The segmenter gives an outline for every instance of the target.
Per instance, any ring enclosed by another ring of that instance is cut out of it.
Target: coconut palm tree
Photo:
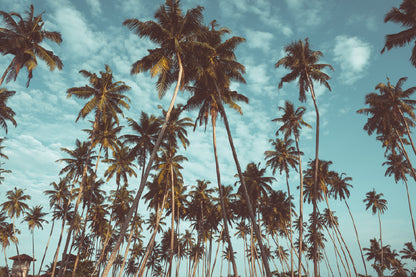
[[[3,74],[0,80],[0,87],[4,80],[7,82],[14,79],[15,81],[22,67],[26,67],[28,74],[27,88],[33,76],[33,71],[37,65],[37,58],[45,61],[51,71],[57,68],[61,71],[63,64],[59,57],[54,54],[51,50],[47,50],[41,44],[46,40],[60,44],[62,41],[61,33],[57,32],[46,31],[44,28],[44,22],[42,18],[42,13],[34,17],[34,8],[32,4],[26,13],[26,17],[22,17],[19,13],[13,12],[7,13],[0,10],[6,28],[0,28],[0,53],[7,55],[9,54],[14,56],[11,62]]]
[[[102,276],[106,277],[116,256],[116,254],[121,244],[122,238],[126,231],[135,210],[138,205],[140,199],[159,147],[162,141],[179,89],[183,87],[187,80],[184,77],[184,66],[183,61],[186,57],[196,45],[192,38],[199,29],[203,18],[202,13],[203,8],[199,6],[190,10],[184,15],[180,7],[180,2],[177,0],[166,0],[165,5],[161,5],[155,14],[156,22],[151,20],[144,22],[137,19],[127,19],[122,23],[141,37],[146,37],[160,46],[155,49],[149,50],[149,54],[133,64],[131,73],[136,74],[146,71],[150,71],[152,77],[159,75],[156,85],[160,98],[164,95],[177,76],[175,89],[161,129],[158,136],[156,143],[148,162],[133,204],[122,227],[119,238],[112,252],[109,260]]]
[[[317,179],[319,145],[319,114],[313,82],[314,81],[318,82],[330,91],[331,89],[328,82],[331,78],[325,73],[322,70],[326,68],[333,70],[332,66],[328,64],[319,64],[319,59],[324,55],[319,51],[313,51],[309,46],[309,40],[306,38],[304,42],[300,40],[292,43],[285,47],[286,56],[279,60],[275,65],[276,68],[282,66],[292,71],[280,79],[279,88],[282,88],[283,83],[298,80],[299,92],[299,100],[302,102],[306,101],[305,91],[309,91],[314,104],[316,115],[316,133],[315,156],[315,163],[314,190],[314,194],[316,193],[318,180]],[[314,266],[314,276],[318,276],[317,257],[317,253],[315,253]],[[314,200],[313,205],[313,216],[316,216],[317,210],[316,204]],[[312,232],[316,231],[316,220],[313,220]],[[314,249],[318,249],[316,246]]]
[[[344,200],[344,202],[349,212],[354,228],[357,241],[360,251],[365,271],[365,275],[368,275],[365,261],[357,229],[354,219],[347,201],[347,197],[348,199],[350,195],[349,187],[353,186],[348,182],[352,181],[352,178],[347,176],[344,177],[345,173],[340,173],[342,174],[337,174],[332,178],[334,178],[332,184],[331,182],[330,195],[334,197],[335,201],[339,197],[340,201]]]
[[[290,168],[297,170],[298,162],[297,155],[295,147],[291,146],[294,140],[290,139],[281,140],[277,138],[274,140],[268,140],[272,145],[274,149],[273,151],[266,151],[265,154],[266,163],[266,167],[271,166],[274,175],[278,169],[281,175],[284,170],[286,177],[286,182],[288,194],[289,203],[289,207],[292,206],[291,199],[292,199],[290,191],[289,180],[289,174]],[[291,209],[289,209],[290,217],[290,243],[293,244],[292,223],[292,218]],[[291,259],[291,276],[294,277],[293,264],[293,247],[290,251]]]
[[[415,240],[416,242],[416,232],[413,215],[409,192],[406,175],[411,173],[410,166],[407,160],[403,159],[403,156],[395,153],[392,153],[387,156],[387,161],[382,164],[388,166],[385,173],[385,176],[389,176],[393,175],[396,183],[401,180],[405,183],[407,195],[409,209],[412,225]]]
[[[416,251],[412,243],[410,242],[406,243],[405,242],[405,247],[399,252],[403,254],[402,257],[402,259],[409,259],[413,261],[416,261]]]
[[[194,94],[187,102],[186,109],[200,109],[195,122],[207,126],[209,118],[211,117],[212,133],[214,155],[216,167],[217,183],[220,195],[220,201],[223,213],[224,227],[229,246],[231,252],[233,252],[228,229],[228,220],[226,215],[222,198],[222,188],[216,141],[216,122],[219,114],[223,115],[220,111],[219,99],[233,109],[242,114],[242,109],[235,101],[242,101],[248,103],[248,98],[243,95],[225,88],[222,94],[217,94],[217,85],[227,87],[230,79],[234,79],[232,74],[236,73],[235,68],[225,72],[221,67],[228,65],[240,68],[243,66],[236,62],[233,53],[237,45],[245,39],[235,36],[223,42],[221,37],[231,32],[227,28],[215,29],[218,26],[214,20],[210,27],[204,26],[198,40],[212,47],[210,51],[206,51],[202,57],[204,61],[199,65],[200,69],[196,71],[197,73],[195,85],[187,88]],[[233,267],[234,275],[237,276],[237,267],[233,256],[231,256],[231,260]],[[244,80],[238,73],[236,79]],[[207,62],[216,59],[216,63]]]
[[[306,127],[311,128],[311,126],[303,120],[303,116],[306,111],[306,109],[302,106],[295,109],[294,105],[290,101],[285,101],[285,105],[278,109],[283,111],[282,117],[271,120],[282,123],[282,124],[276,132],[276,137],[281,133],[283,133],[286,140],[293,136],[295,140],[296,145],[296,149],[298,157],[298,161],[300,180],[300,190],[299,213],[299,251],[298,268],[302,267],[301,266],[302,248],[303,237],[303,193],[304,189],[303,184],[303,173],[302,168],[301,157],[302,153],[299,148],[299,139],[300,131],[303,126]]]
[[[123,185],[128,185],[128,177],[133,177],[131,176],[138,177],[134,169],[136,167],[133,163],[134,156],[131,155],[131,151],[126,145],[122,145],[115,148],[115,151],[113,153],[113,158],[109,158],[102,161],[109,164],[110,164],[106,171],[104,173],[104,177],[107,177],[106,181],[108,182],[115,174],[117,187],[119,187],[121,179],[123,180]]]
[[[38,205],[31,208],[29,208],[29,210],[30,211],[26,212],[26,215],[23,220],[27,222],[30,230],[32,234],[32,242],[33,272],[33,277],[35,274],[35,252],[34,233],[34,229],[37,228],[41,228],[43,231],[43,225],[41,224],[48,223],[44,218],[47,214],[47,213],[42,212],[42,206]]]
[[[6,212],[10,218],[12,218],[13,233],[13,237],[12,241],[15,243],[18,259],[20,257],[18,247],[18,242],[16,234],[15,219],[19,217],[26,211],[29,207],[24,201],[32,199],[30,195],[25,195],[24,190],[15,188],[14,190],[10,190],[6,192],[7,200],[0,205],[2,211]],[[20,259],[19,262],[20,264]]]
[[[142,177],[143,177],[146,164],[146,160],[148,155],[150,155],[154,147],[160,127],[160,121],[153,115],[149,115],[143,111],[138,122],[131,118],[127,118],[129,126],[135,134],[127,134],[122,136],[121,139],[124,139],[125,143],[133,145],[132,150],[132,154],[138,159],[138,163],[142,170]]]
[[[379,221],[380,236],[381,254],[381,271],[384,271],[383,246],[382,237],[381,220],[380,214],[383,214],[387,209],[387,200],[383,199],[383,194],[381,193],[377,194],[375,190],[376,189],[372,189],[374,190],[366,193],[366,197],[363,201],[366,205],[366,210],[371,209],[373,215],[377,213]]]
[[[385,50],[389,50],[395,47],[402,47],[407,45],[416,38],[416,19],[414,15],[416,11],[416,3],[411,0],[403,0],[403,1],[398,8],[394,7],[385,15],[384,22],[386,23],[390,21],[392,22],[401,24],[406,29],[398,33],[386,35],[385,40],[385,44],[381,52],[382,54]],[[416,67],[416,46],[412,49],[412,54],[410,58],[412,65]]]
[[[7,216],[4,211],[0,211],[0,244],[3,250],[5,261],[6,268],[8,277],[10,276],[8,269],[7,257],[6,252],[6,248],[10,246],[10,242],[16,242],[13,235],[13,224],[5,222],[6,218],[7,220]]]
[[[6,121],[10,121],[16,128],[17,124],[14,118],[15,114],[15,113],[11,108],[6,105],[6,103],[10,97],[14,95],[17,92],[13,91],[9,91],[3,88],[0,88],[0,125],[5,131],[7,135],[8,128],[7,123]]]
[[[118,115],[123,115],[123,111],[122,108],[129,108],[128,102],[130,101],[128,97],[123,94],[131,88],[121,81],[114,82],[111,68],[107,65],[105,65],[105,72],[100,71],[100,77],[96,73],[92,73],[81,69],[80,74],[86,78],[87,78],[91,86],[87,85],[83,87],[74,87],[67,90],[67,96],[69,97],[74,96],[83,99],[90,99],[80,111],[76,121],[87,116],[92,112],[96,113],[93,126],[93,130],[90,137],[91,142],[95,141],[95,133],[98,127],[99,122],[101,121],[105,122],[111,118],[117,123],[119,122]],[[88,166],[84,165],[80,187],[75,205],[74,212],[77,213],[79,204],[81,200],[82,191],[86,181]],[[68,236],[64,250],[64,255],[65,255],[68,247],[72,231],[74,227],[72,222],[69,229]],[[92,150],[92,143],[89,146],[87,153],[87,164],[89,162]],[[66,258],[65,256],[64,264],[65,269]],[[61,269],[60,276],[64,273]]]

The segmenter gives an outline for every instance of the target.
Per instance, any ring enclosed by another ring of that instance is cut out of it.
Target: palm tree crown
[[[3,18],[6,28],[0,28],[0,52],[4,55],[10,54],[14,56],[13,60],[5,71],[0,80],[0,86],[6,77],[6,81],[15,80],[22,67],[27,67],[28,75],[27,87],[33,75],[32,71],[37,67],[37,58],[39,58],[47,63],[51,71],[57,67],[61,71],[63,64],[59,57],[55,55],[52,51],[48,50],[41,46],[42,42],[46,39],[59,44],[63,41],[60,33],[48,31],[44,30],[44,22],[42,18],[42,13],[34,17],[34,8],[32,4],[24,19],[20,14],[14,12],[8,13],[0,10],[0,14]]]

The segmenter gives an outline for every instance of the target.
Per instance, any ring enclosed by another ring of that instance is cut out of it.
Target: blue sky
[[[244,115],[229,111],[229,118],[240,162],[244,169],[248,162],[264,163],[264,151],[271,149],[269,142],[278,127],[271,119],[281,116],[278,109],[287,99],[299,106],[297,84],[286,84],[279,90],[277,86],[282,76],[287,73],[283,68],[275,69],[274,65],[284,54],[283,47],[294,41],[308,37],[312,48],[323,52],[322,62],[331,64],[336,71],[329,73],[332,92],[316,85],[321,119],[320,159],[333,161],[332,170],[343,172],[354,179],[349,202],[357,223],[363,247],[369,247],[369,238],[378,237],[378,221],[364,206],[365,193],[375,188],[378,193],[383,193],[388,202],[388,210],[383,216],[383,241],[399,251],[412,237],[404,184],[395,184],[393,178],[384,177],[384,151],[374,137],[369,137],[363,129],[366,119],[364,115],[359,115],[355,112],[364,106],[364,98],[380,82],[386,83],[387,75],[394,84],[402,77],[409,77],[403,88],[415,85],[415,69],[409,63],[411,48],[394,49],[381,55],[385,35],[400,31],[400,26],[383,22],[384,15],[394,6],[399,6],[401,1],[382,0],[352,1],[330,0],[206,0],[202,1],[182,0],[184,10],[199,5],[204,6],[205,24],[216,18],[219,25],[230,28],[233,34],[247,39],[237,50],[237,60],[246,67],[246,85],[234,85],[238,92],[248,96],[251,103],[242,106]],[[64,157],[60,147],[74,148],[76,139],[85,140],[87,135],[81,130],[89,127],[86,120],[74,123],[83,102],[66,98],[66,90],[71,87],[86,85],[86,80],[77,72],[82,69],[94,72],[104,71],[104,63],[112,68],[116,80],[123,80],[132,88],[128,95],[131,100],[131,108],[124,114],[137,120],[141,111],[159,115],[158,104],[166,109],[172,92],[162,100],[158,100],[153,81],[148,74],[130,76],[131,64],[145,55],[153,45],[148,41],[139,38],[121,24],[130,17],[149,21],[162,1],[139,0],[89,1],[43,0],[34,2],[35,14],[45,11],[44,18],[48,30],[61,32],[64,42],[59,46],[46,41],[45,46],[53,51],[62,59],[64,66],[62,71],[49,72],[45,64],[40,62],[29,87],[25,87],[26,79],[25,72],[21,73],[16,82],[10,82],[5,87],[18,93],[8,103],[16,113],[17,129],[10,125],[7,137],[5,154],[10,157],[5,166],[12,171],[0,187],[0,203],[4,201],[6,191],[15,187],[24,188],[32,197],[29,205],[44,204],[47,208],[48,202],[43,192],[51,182],[56,181],[62,165],[54,161]],[[209,126],[205,134],[203,128],[188,132],[191,145],[185,153],[189,160],[184,165],[184,180],[191,187],[197,178],[215,181],[215,171]],[[223,125],[218,123],[218,141],[223,184],[234,184],[236,172]],[[339,218],[341,227],[360,268],[359,257],[351,222],[343,203],[331,200],[331,207]],[[302,132],[300,147],[305,152],[304,164],[314,157],[314,129]],[[0,10],[23,13],[32,2],[19,0],[13,1],[0,0]],[[24,242],[30,238],[26,225],[21,224],[21,252],[31,253],[30,245]],[[305,120],[314,126],[316,115],[310,98],[303,104],[307,109]],[[296,205],[298,207],[298,176],[294,173],[290,179]],[[277,176],[273,187],[285,190],[284,176]],[[1,74],[11,60],[11,56],[0,57]],[[189,95],[185,92],[179,95],[177,103],[184,103]],[[414,182],[409,181],[412,200],[416,192]],[[131,188],[138,188],[138,180],[131,179]],[[49,226],[38,238],[46,240]],[[14,247],[7,249],[8,256],[14,255]],[[106,187],[114,189],[114,183],[110,182]],[[101,163],[100,170],[105,171],[105,165]],[[188,113],[194,119],[195,113]],[[5,260],[0,259],[0,267]]]

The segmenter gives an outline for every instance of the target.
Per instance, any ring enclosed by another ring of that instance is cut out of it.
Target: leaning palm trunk
[[[409,210],[411,218],[412,226],[415,240],[416,242],[416,233],[414,221],[411,204],[408,187],[407,181],[405,176],[402,176],[403,179],[405,183],[408,201]],[[407,161],[409,162],[409,166],[412,172],[412,174],[411,174],[416,181],[416,175],[414,169],[410,160],[408,156],[407,152],[404,147],[404,145],[401,138],[398,136],[399,140],[400,144],[400,148],[401,152],[405,155]],[[397,136],[398,134],[396,130],[396,132]]]
[[[329,203],[328,199],[327,194],[325,194],[325,198],[328,209],[330,212],[331,221],[332,221],[335,227],[335,230],[338,232],[341,239],[346,249],[352,264],[355,275],[358,276],[358,274],[352,256],[346,243],[340,231],[338,226],[335,221],[329,207]]]
[[[351,212],[348,204],[347,203],[346,199],[344,199],[344,201],[346,205],[349,212],[350,216],[351,217],[355,232],[356,236],[360,251],[364,267],[365,271],[365,275],[367,276],[367,270],[365,261],[360,242],[357,229],[355,223],[354,219]]]
[[[225,207],[221,182],[219,163],[218,159],[216,141],[216,116],[212,115],[212,124],[213,132],[212,136],[213,140],[213,145],[215,161],[217,178],[218,188],[219,189],[220,201],[222,213],[224,228],[226,239],[231,253],[230,257],[233,269],[234,276],[236,277],[238,276],[236,263],[233,252],[234,253],[229,233],[228,224],[228,217],[226,212]]]
[[[178,53],[176,55],[178,59],[179,71],[177,82],[168,110],[165,117],[165,120],[159,134],[151,155],[148,162],[145,172],[141,180],[140,185],[132,205],[129,210],[128,214],[127,214],[120,231],[119,237],[115,245],[105,268],[102,274],[102,277],[107,277],[111,267],[116,257],[118,249],[119,249],[128,226],[132,218],[133,213],[137,208],[143,191],[148,177],[157,153],[159,147],[162,141],[170,116],[172,109],[173,109],[178,92],[181,85],[183,73],[183,68],[181,59]]]
[[[257,224],[256,225],[256,220],[253,209],[244,179],[242,173],[241,169],[237,155],[234,145],[230,129],[227,116],[223,105],[221,101],[218,101],[219,107],[223,114],[224,122],[226,128],[229,141],[235,163],[238,173],[241,184],[243,188],[244,195],[249,209],[249,214],[254,230],[259,246],[262,258],[263,263],[266,273],[266,277],[272,277],[270,270],[265,250],[262,240],[260,230]],[[216,89],[218,94],[218,98],[221,99],[221,93],[218,87],[217,83],[215,83]]]
[[[337,245],[336,247],[336,242],[332,235],[331,234],[329,229],[325,226],[327,232],[330,238],[333,243],[336,254],[335,257],[337,258],[339,255],[340,259],[340,260],[346,274],[346,276],[351,276],[351,274],[349,269],[348,267],[348,271],[346,266],[347,265],[345,265],[341,255],[339,251]],[[338,271],[339,269],[338,262],[338,258],[337,260],[337,261]],[[348,266],[348,262],[347,260],[347,264]],[[341,249],[343,252],[342,248]],[[345,252],[344,255],[345,257]]]
[[[54,228],[55,221],[53,218],[52,225],[50,233],[47,244],[45,248],[44,254],[41,261],[39,268],[38,275],[40,276],[41,271],[44,260],[48,249],[51,238]]]
[[[121,267],[120,268],[118,277],[121,277],[124,270],[124,269],[128,255],[129,249],[134,232],[134,228],[132,227],[135,225],[132,225],[129,236],[127,244],[125,251],[124,256]],[[137,212],[137,211],[136,211],[135,216],[136,218]]]
[[[221,243],[221,238],[223,234],[224,230],[224,225],[221,229],[220,236],[219,234],[219,239],[217,247],[216,253],[212,267],[211,271],[211,275],[210,273],[209,277],[212,277],[213,273],[216,263],[220,247]]]
[[[380,238],[381,254],[381,268],[380,266],[381,275],[384,276],[383,272],[384,270],[384,263],[383,250],[382,233],[382,227],[381,222],[380,211],[378,210],[379,227],[380,231]]]
[[[53,265],[51,277],[54,277],[57,263],[58,259],[60,246],[62,241],[63,233],[65,228],[66,214],[66,210],[65,212],[63,220],[62,218],[62,223],[60,235],[58,242],[58,245],[55,254],[54,259],[54,263]]]
[[[174,228],[175,208],[175,193],[174,184],[173,167],[171,163],[170,167],[171,187],[171,206],[172,211],[171,218],[171,240],[169,268],[169,270],[167,276],[169,277],[171,276],[173,259],[174,243]]]
[[[160,221],[162,215],[166,200],[167,196],[167,191],[164,195],[161,206],[158,207],[157,215],[156,220],[156,226],[154,230],[153,231],[152,236],[150,240],[146,249],[146,252],[142,260],[139,270],[136,272],[135,277],[142,277],[147,263],[147,261],[153,249],[155,239],[158,229]]]

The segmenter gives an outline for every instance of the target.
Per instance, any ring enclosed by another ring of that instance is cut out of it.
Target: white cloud
[[[271,47],[271,43],[274,37],[275,36],[271,33],[257,30],[253,30],[247,29],[246,32],[246,38],[248,47],[254,49],[259,49],[263,51],[265,53],[269,52],[269,51]]]
[[[326,17],[324,14],[326,10],[321,0],[286,0],[286,4],[288,5],[289,10],[291,10],[296,19],[296,24],[299,25],[301,29],[305,27],[316,26],[321,24]]]
[[[89,5],[91,9],[91,13],[94,15],[98,15],[102,13],[100,1],[98,0],[88,0],[86,1],[88,5]]]
[[[371,48],[370,44],[366,42],[361,40],[357,37],[349,37],[344,35],[340,35],[335,38],[335,46],[333,52],[335,57],[334,60],[340,65],[341,71],[341,76],[342,82],[348,84],[352,84],[359,79],[363,77],[365,70],[369,64],[371,53]]]

